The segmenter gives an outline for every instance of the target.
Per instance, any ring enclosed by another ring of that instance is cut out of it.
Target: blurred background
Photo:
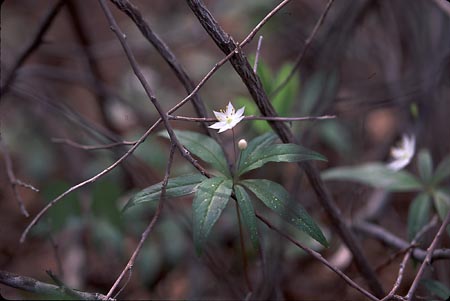
[[[159,117],[134,74],[97,1],[70,0],[64,2],[38,47],[15,72],[15,76],[2,95],[0,106],[0,127],[2,143],[8,149],[17,178],[39,189],[38,193],[22,187],[17,188],[31,217],[27,218],[21,214],[9,181],[3,153],[0,164],[0,269],[50,282],[45,270],[53,270],[69,287],[106,294],[123,268],[157,206],[136,206],[124,214],[119,211],[137,191],[162,180],[170,150],[167,141],[153,134],[122,164],[107,175],[68,196],[50,210],[32,231],[24,245],[19,243],[20,235],[32,218],[57,195],[103,170],[125,153],[129,145],[92,151],[71,145],[68,140],[83,145],[99,145],[138,139]],[[336,115],[334,120],[291,123],[291,128],[301,144],[326,156],[329,162],[317,164],[320,169],[388,159],[390,149],[403,133],[415,133],[418,149],[428,148],[435,162],[441,161],[450,151],[448,118],[450,109],[450,4],[441,0],[388,1],[368,0],[338,0],[334,2],[289,82],[279,88],[291,72],[328,1],[298,0],[288,4],[265,24],[253,41],[242,50],[253,63],[259,35],[263,36],[259,57],[258,72],[267,94],[281,117]],[[191,197],[170,200],[136,261],[131,279],[121,295],[121,299],[243,299],[245,287],[235,209],[230,206],[214,228],[209,244],[211,258],[197,258],[191,240]],[[359,295],[335,274],[260,224],[269,272],[267,282],[261,282],[261,263],[248,243],[247,253],[251,281],[264,299],[308,300],[361,299]],[[152,29],[170,48],[195,84],[224,56],[183,1],[132,0]],[[332,247],[324,250],[292,229],[285,230],[315,248],[364,287],[365,283],[346,255],[339,257],[342,245],[302,172],[295,164],[270,164],[250,175],[273,180],[281,184],[299,200],[327,234]],[[1,4],[1,78],[2,88],[20,54],[31,41],[46,15],[57,1],[7,0]],[[169,110],[188,94],[166,63],[128,17],[108,2],[150,85],[165,110]],[[242,41],[263,17],[280,2],[269,0],[210,0],[204,2],[221,26],[237,41]],[[245,86],[228,62],[198,92],[210,116],[231,101],[237,107],[246,106],[246,114],[259,114]],[[364,251],[381,280],[386,290],[392,288],[402,256],[386,262],[397,251],[373,239],[361,237]],[[345,218],[350,220],[374,195],[373,189],[363,185],[335,182],[327,183]],[[405,240],[407,214],[412,195],[408,193],[390,195],[390,202],[377,223]],[[236,137],[250,139],[270,129],[264,121],[249,122],[236,126]],[[176,152],[172,175],[182,175],[195,170]],[[7,299],[40,297],[1,285],[0,292]],[[200,124],[172,121],[174,128],[204,132]],[[415,274],[415,266],[409,264],[400,292],[407,290]],[[447,263],[434,271],[443,283],[450,285]],[[193,106],[188,102],[175,115],[197,117]],[[232,136],[225,132],[221,137],[226,151],[232,156]],[[416,169],[414,162],[408,169],[414,173]]]

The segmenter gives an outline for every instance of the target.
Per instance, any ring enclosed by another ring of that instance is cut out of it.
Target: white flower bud
[[[241,139],[238,143],[238,148],[242,150],[246,149],[247,147],[247,141],[245,139]]]

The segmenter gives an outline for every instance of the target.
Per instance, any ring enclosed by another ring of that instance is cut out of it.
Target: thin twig
[[[390,232],[383,228],[377,225],[362,221],[352,225],[353,229],[367,236],[373,237],[390,246],[394,248],[399,250],[408,248],[410,244],[406,241],[396,236]],[[438,249],[433,251],[432,260],[450,259],[450,249]],[[412,253],[412,257],[416,260],[420,261],[424,261],[427,254],[423,249],[415,248]]]
[[[427,250],[427,254],[419,269],[413,282],[406,296],[405,297],[408,301],[412,299],[417,288],[425,271],[426,267],[432,263],[433,254],[447,226],[450,222],[450,210],[446,216],[441,225],[437,233],[432,242]]]
[[[301,52],[296,59],[293,67],[288,76],[272,91],[271,96],[277,95],[290,80],[291,80],[295,73],[297,69],[300,65],[304,57],[306,52],[310,46],[311,43],[323,22],[334,1],[335,0],[329,0],[325,8],[317,22],[314,27],[310,35],[307,39],[303,48]]]
[[[263,36],[261,35],[258,40],[257,48],[256,50],[255,59],[254,63],[253,70],[255,74],[257,73],[257,69],[259,61],[260,51],[263,38]]]
[[[13,65],[10,70],[8,75],[5,80],[1,86],[0,91],[0,96],[3,96],[9,89],[12,83],[15,79],[17,75],[17,71],[31,54],[41,45],[42,39],[65,2],[64,0],[58,0],[50,9],[41,22],[29,43],[22,51]]]
[[[52,296],[56,296],[60,298],[67,298],[66,292],[61,290],[59,286],[42,282],[32,278],[12,273],[6,271],[0,270],[0,283],[15,288],[37,294],[42,295]],[[73,292],[76,293],[78,299],[82,300],[115,300],[111,298],[107,299],[106,296],[98,293],[94,293],[84,292],[72,289]]]
[[[371,300],[379,300],[379,299],[363,288],[356,283],[341,271],[330,263],[319,253],[305,246],[287,234],[280,230],[271,223],[264,217],[256,212],[256,216],[271,229],[273,230],[283,237],[291,242],[319,261],[339,276],[352,287],[358,291]]]
[[[107,294],[106,298],[110,298],[128,270],[130,274],[132,269],[135,261],[143,245],[157,221],[161,213],[163,206],[166,190],[167,185],[170,174],[171,167],[174,153],[176,146],[172,143],[164,177],[161,189],[160,200],[159,198],[158,206],[154,215],[150,222],[141,236],[141,239],[129,260],[126,266],[121,273]]]
[[[136,144],[137,141],[124,141],[113,143],[101,145],[84,145],[76,142],[69,139],[63,138],[52,138],[51,141],[55,143],[66,144],[75,148],[86,150],[102,150],[116,147],[128,145],[132,145]]]
[[[418,242],[424,234],[434,227],[437,221],[437,217],[435,217],[416,234],[409,247],[401,263],[400,264],[397,278],[393,286],[393,287],[386,297],[385,297],[380,301],[384,301],[391,300],[400,286],[402,280],[406,266],[406,265],[411,256],[413,250],[416,246]]]
[[[315,116],[299,117],[283,117],[261,116],[256,116],[251,115],[243,117],[243,120],[255,120],[278,121],[289,122],[296,121],[300,121],[321,120],[333,119],[337,117],[334,115]],[[219,121],[215,118],[202,118],[194,117],[178,116],[168,115],[169,120],[178,120],[194,122],[216,122]]]
[[[15,175],[13,169],[13,165],[11,157],[9,151],[7,147],[4,143],[0,133],[0,149],[3,154],[3,158],[5,163],[5,166],[9,181],[14,194],[15,199],[18,204],[21,212],[25,217],[29,217],[29,214],[24,204],[22,197],[17,189],[17,185],[19,185],[36,190],[33,186],[24,183],[18,180]]]

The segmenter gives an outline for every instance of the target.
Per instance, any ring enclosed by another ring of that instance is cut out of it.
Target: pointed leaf
[[[252,152],[248,157],[243,160],[241,160],[239,168],[238,175],[241,175],[249,171],[260,167],[269,162],[297,162],[309,160],[321,160],[326,161],[325,157],[315,152],[305,148],[296,144],[276,144],[274,145],[268,145],[259,148]]]
[[[210,164],[218,171],[223,175],[228,176],[230,175],[228,166],[226,161],[225,156],[221,147],[216,141],[209,137],[205,135],[199,133],[188,131],[183,131],[175,130],[174,132],[179,140],[186,148],[189,151],[204,161]],[[167,131],[163,131],[159,134],[165,138],[169,138]]]
[[[340,167],[327,170],[321,174],[324,180],[343,180],[352,181],[369,185],[374,187],[381,188],[392,191],[416,191],[422,189],[421,183],[412,175],[408,172],[404,171],[395,171],[388,168],[384,165],[377,163],[369,163],[353,167]]]
[[[421,150],[418,155],[418,166],[419,174],[421,178],[425,183],[429,183],[431,179],[433,171],[433,164],[431,156],[428,150]]]
[[[201,254],[203,247],[212,228],[219,218],[229,199],[232,191],[232,181],[226,178],[220,177],[213,177],[215,178],[206,179],[198,186],[193,203],[193,229],[194,243],[198,254]]]
[[[267,133],[261,135],[251,140],[248,144],[247,148],[242,151],[241,151],[238,170],[241,169],[242,163],[246,161],[248,157],[253,156],[260,151],[260,149],[265,147],[274,143],[278,137],[275,133],[271,132],[267,132]]]
[[[434,184],[438,184],[450,176],[450,156],[447,156],[446,158],[441,161],[436,169],[435,173],[433,176],[432,181]]]
[[[431,279],[423,279],[419,282],[423,285],[434,295],[442,299],[443,300],[448,300],[450,297],[450,287],[447,286],[441,282]]]
[[[166,188],[165,198],[173,198],[182,196],[190,194],[194,192],[199,184],[203,181],[206,177],[200,174],[191,174],[169,179]],[[148,202],[152,202],[159,201],[162,187],[162,182],[159,182],[142,190],[130,199],[122,210],[124,211],[135,205],[144,203]]]
[[[259,250],[259,237],[257,227],[257,222],[253,206],[250,198],[248,194],[241,185],[234,186],[234,190],[242,218],[243,218],[243,222],[246,227],[255,250]]]
[[[243,185],[253,193],[268,207],[284,219],[298,228],[326,247],[328,246],[328,244],[325,237],[320,229],[311,217],[300,204],[292,200],[287,191],[280,185],[271,181],[263,179],[256,179],[252,180],[244,180],[239,183]]]
[[[414,239],[417,233],[426,225],[429,220],[430,214],[431,201],[429,195],[425,193],[420,193],[422,194],[417,195],[411,204],[409,208],[408,221],[408,237],[410,241]]]
[[[435,208],[441,220],[443,221],[448,213],[450,209],[450,192],[446,190],[442,189],[441,189],[434,192],[433,193],[433,199]],[[449,224],[446,228],[448,234],[450,237],[450,226]]]

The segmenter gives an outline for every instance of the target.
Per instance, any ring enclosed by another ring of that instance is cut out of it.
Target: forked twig
[[[405,297],[408,301],[412,299],[417,288],[424,273],[427,266],[431,264],[432,260],[433,253],[441,239],[442,236],[447,226],[450,222],[450,210],[446,216],[441,225],[437,233],[432,242],[427,250],[427,254],[419,269],[413,282],[406,296]]]
[[[171,166],[173,161],[173,157],[176,146],[172,143],[171,145],[169,157],[166,168],[165,174],[162,185],[160,197],[156,211],[153,217],[148,225],[142,234],[139,242],[127,264],[113,285],[110,289],[106,296],[107,299],[111,297],[118,285],[125,275],[127,271],[131,274],[134,263],[143,245],[157,221],[161,213],[163,206],[166,190],[167,185],[170,174]]]

